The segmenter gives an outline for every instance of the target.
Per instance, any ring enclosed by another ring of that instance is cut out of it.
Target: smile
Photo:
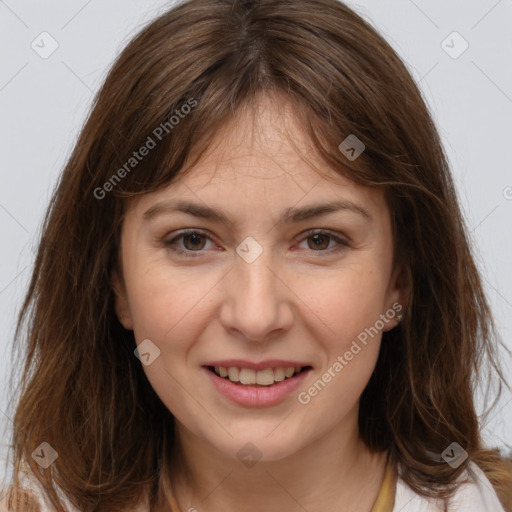
[[[271,368],[267,368],[259,371],[249,368],[243,368],[232,366],[228,367],[218,366],[208,366],[207,368],[218,376],[231,382],[246,386],[253,386],[260,387],[271,386],[278,382],[290,379],[305,370],[311,368],[310,366],[283,367]]]
[[[297,390],[313,367],[309,366],[267,368],[260,370],[256,370],[249,368],[230,366],[225,367],[208,365],[201,367],[216,391],[230,401],[245,407],[266,407],[278,404]]]

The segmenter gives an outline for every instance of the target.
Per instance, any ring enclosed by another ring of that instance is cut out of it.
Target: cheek
[[[187,354],[202,327],[196,320],[206,316],[205,306],[207,302],[205,295],[211,286],[203,282],[204,286],[195,286],[191,280],[182,278],[176,273],[166,272],[159,270],[154,266],[151,271],[134,273],[128,291],[133,322],[134,334],[137,344],[148,338],[159,348],[159,356],[150,364],[142,367],[152,387],[167,408],[183,421],[192,422],[189,401],[190,397],[185,390],[189,369],[187,365]]]
[[[142,276],[142,278],[132,281],[132,286],[128,291],[130,302],[130,308],[133,320],[135,336],[137,340],[140,336],[149,337],[150,334],[160,339],[165,331],[171,329],[175,318],[179,313],[176,308],[176,300],[172,298],[175,293],[173,287],[166,286],[165,282],[159,281],[152,278],[152,276]]]
[[[133,321],[135,338],[139,341],[148,338],[155,342],[163,351],[174,351],[183,348],[187,341],[193,338],[201,323],[193,320],[200,318],[206,318],[208,303],[208,294],[219,279],[205,273],[196,276],[190,270],[172,271],[167,267],[157,263],[145,266],[151,270],[133,273],[128,290],[130,309]]]
[[[331,352],[342,353],[349,349],[352,341],[374,325],[384,311],[385,282],[380,273],[371,268],[361,265],[355,265],[327,279],[317,280],[311,279],[303,280],[297,294],[302,297],[305,304],[314,314],[314,321],[318,326],[323,325],[324,334],[322,338],[326,347]],[[363,334],[359,339],[365,339]]]
[[[324,352],[324,357],[316,379],[303,391],[312,415],[316,412],[320,415],[325,415],[326,421],[333,423],[339,421],[355,407],[374,370],[378,358],[382,333],[376,324],[383,312],[382,303],[384,288],[380,280],[371,272],[354,273],[333,281],[326,282],[310,291],[312,309],[315,314],[312,321],[318,327],[314,335]]]
[[[308,390],[319,395],[314,406],[321,410],[325,407],[331,408],[333,403],[337,404],[336,413],[330,413],[330,420],[335,421],[345,414],[355,405],[368,382],[376,365],[379,353],[381,338],[381,326],[378,322],[384,312],[383,307],[386,283],[381,273],[365,266],[351,267],[351,272],[343,272],[338,279],[325,282],[315,293],[317,297],[323,297],[316,302],[316,312],[334,333],[321,339],[326,353],[325,366],[316,385]]]

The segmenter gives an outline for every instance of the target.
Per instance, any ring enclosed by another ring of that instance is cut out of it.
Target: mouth
[[[205,366],[205,368],[219,377],[232,383],[244,387],[251,387],[255,388],[262,387],[269,387],[281,382],[290,380],[295,378],[299,375],[312,369],[308,364],[307,366],[285,367],[268,368],[257,371],[253,369],[231,366],[232,367],[212,366]]]

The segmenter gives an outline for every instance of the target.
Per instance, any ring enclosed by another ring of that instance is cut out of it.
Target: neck
[[[176,429],[177,436],[171,472],[172,487],[181,511],[218,512],[229,510],[244,510],[245,512],[295,510],[321,511],[370,512],[378,494],[385,470],[386,452],[371,453],[359,438],[356,420],[349,429],[346,424],[338,425],[310,444],[279,460],[259,460],[253,465],[245,465],[239,460],[228,457],[180,425]]]

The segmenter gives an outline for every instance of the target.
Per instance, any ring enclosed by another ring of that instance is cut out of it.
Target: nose
[[[256,260],[249,262],[237,255],[234,263],[234,267],[223,282],[223,291],[222,304],[220,312],[220,320],[225,329],[234,333],[241,339],[248,341],[263,342],[268,341],[272,338],[283,335],[291,326],[293,322],[293,310],[291,302],[294,296],[288,284],[282,267],[277,268],[272,258],[272,253],[271,249],[265,249]]]

